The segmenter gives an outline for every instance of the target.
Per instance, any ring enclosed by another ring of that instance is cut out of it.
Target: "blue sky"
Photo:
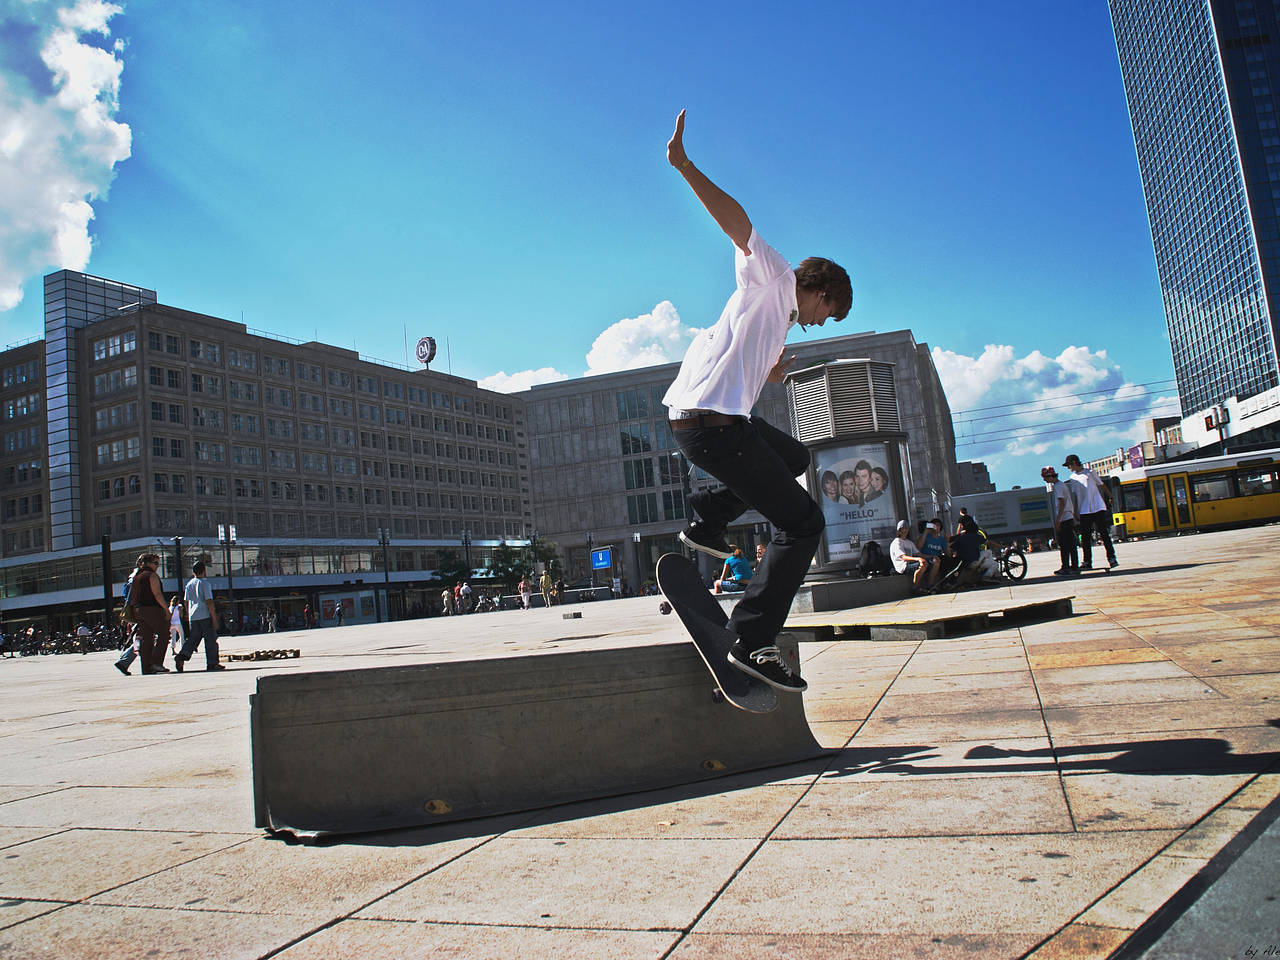
[[[1087,457],[1136,440],[1134,424],[1146,411],[1176,413],[1169,348],[1123,91],[1105,0],[775,4],[400,3],[224,2],[213,8],[179,0],[0,0],[0,343],[41,335],[40,276],[62,266],[158,289],[161,301],[299,339],[317,338],[404,364],[405,337],[436,336],[443,356],[434,365],[498,388],[680,357],[693,329],[713,323],[732,285],[731,248],[664,158],[675,115],[687,107],[686,149],[697,164],[744,205],[762,236],[794,262],[814,253],[838,260],[853,276],[855,303],[848,320],[796,338],[907,328],[932,347],[956,417],[959,459],[985,459],[1000,487],[1037,482],[1038,466],[1073,448]]]

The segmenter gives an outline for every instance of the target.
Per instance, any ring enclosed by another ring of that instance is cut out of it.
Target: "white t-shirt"
[[[748,243],[750,257],[735,247],[736,290],[728,300],[717,323],[699,335],[688,348],[676,378],[662,400],[672,411],[705,410],[748,417],[772,369],[780,358],[789,328],[799,319],[794,273],[785,259],[759,237],[753,227]]]
[[[193,621],[212,619],[213,615],[210,608],[213,597],[212,589],[207,580],[192,576],[184,587],[184,598],[187,606],[188,620]]]
[[[1101,482],[1095,473],[1087,468],[1083,468],[1078,472],[1072,472],[1068,481],[1077,485],[1075,492],[1080,515],[1087,515],[1104,511],[1108,508],[1101,492]]]
[[[1046,480],[1046,487],[1053,501],[1053,515],[1055,519],[1055,526],[1066,520],[1077,520],[1079,515],[1070,489],[1065,482],[1061,481],[1050,483]]]
[[[914,542],[909,539],[897,536],[892,542],[890,548],[890,558],[896,571],[900,573],[905,573],[907,564],[911,559],[920,559],[920,553]]]

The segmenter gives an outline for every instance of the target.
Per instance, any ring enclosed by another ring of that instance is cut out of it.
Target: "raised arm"
[[[740,204],[708,179],[687,157],[683,143],[685,113],[683,109],[677,117],[675,131],[667,146],[668,160],[681,174],[712,217],[736,246],[749,256],[751,252],[748,247],[752,226],[750,219]]]

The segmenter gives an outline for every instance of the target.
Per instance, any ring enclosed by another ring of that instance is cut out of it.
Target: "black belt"
[[[686,430],[733,425],[741,422],[746,418],[718,413],[705,413],[683,418],[670,420],[671,430]]]

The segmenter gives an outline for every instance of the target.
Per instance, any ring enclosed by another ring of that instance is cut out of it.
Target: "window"
[[[1227,474],[1210,474],[1191,477],[1193,503],[1197,503],[1217,500],[1228,499],[1234,496],[1233,478]]]
[[[1280,486],[1277,482],[1277,471],[1273,469],[1261,468],[1263,469],[1241,469],[1237,475],[1237,483],[1241,496],[1248,496],[1275,493],[1280,490]]]

